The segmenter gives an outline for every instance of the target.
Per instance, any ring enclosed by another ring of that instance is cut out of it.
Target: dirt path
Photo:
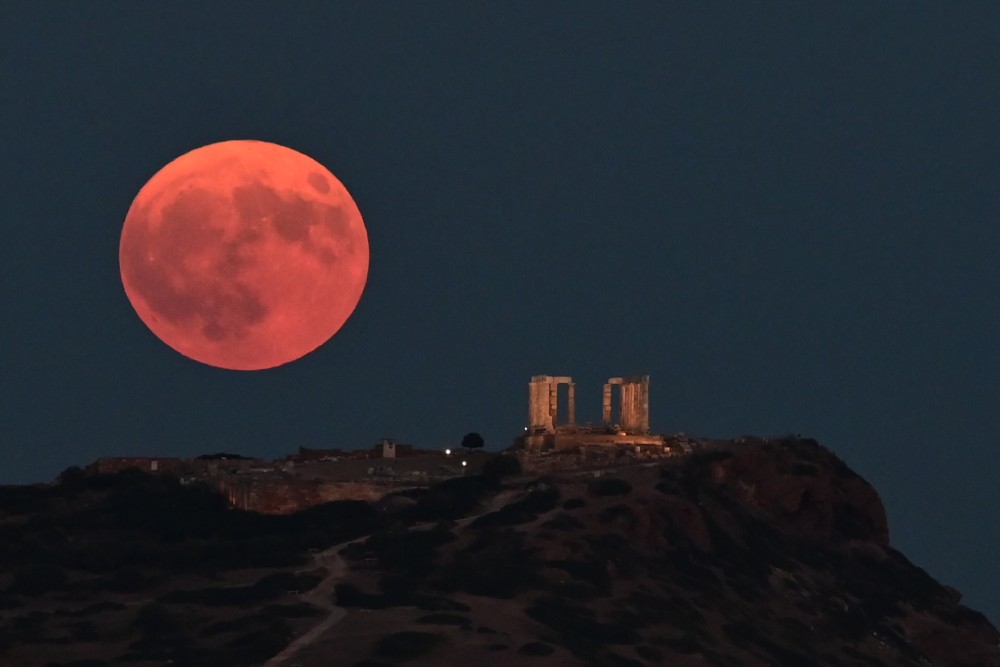
[[[335,545],[314,555],[314,567],[324,567],[328,572],[327,576],[314,588],[301,596],[302,600],[329,611],[328,616],[314,627],[293,641],[279,653],[264,663],[262,667],[280,667],[301,650],[311,644],[330,628],[345,617],[347,610],[332,603],[335,585],[341,580],[348,568],[348,564],[338,553],[349,545],[367,540],[371,535],[366,535],[355,539]],[[519,491],[515,489],[508,489],[494,496],[481,513],[456,521],[456,527],[463,527],[483,515],[497,510],[508,503]],[[420,529],[430,529],[435,524],[429,523],[413,528]]]
[[[335,545],[314,555],[314,566],[325,568],[328,574],[317,586],[302,595],[300,599],[328,611],[328,616],[317,625],[293,641],[279,653],[264,663],[263,667],[278,667],[283,665],[300,650],[313,642],[327,630],[342,619],[347,613],[345,609],[333,604],[333,589],[347,571],[347,562],[339,556],[339,551],[352,544],[368,539],[368,534],[361,537]]]

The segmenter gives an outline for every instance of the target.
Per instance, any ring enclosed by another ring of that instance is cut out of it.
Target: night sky
[[[894,545],[934,576],[964,592],[966,602],[1000,621],[1000,573],[997,569],[1000,442],[998,319],[1000,178],[1000,5],[993,3],[616,2],[72,3],[21,1],[0,9],[0,208],[3,223],[0,349],[0,483],[47,482],[67,467],[110,455],[190,456],[223,450],[276,459],[300,447],[369,447],[383,436],[429,448],[457,443],[467,431],[480,431],[491,450],[506,447],[527,422],[527,381],[533,373],[575,377],[578,420],[600,421],[601,385],[608,376],[650,373],[653,430],[716,437],[797,433],[819,439],[876,486],[887,506]],[[124,294],[118,269],[118,243],[125,214],[140,187],[169,160],[204,144],[243,137],[280,143],[315,157],[342,180],[364,214],[372,249],[368,285],[354,316],[329,343],[297,362],[261,373],[224,371],[194,362],[168,348],[141,323]]]

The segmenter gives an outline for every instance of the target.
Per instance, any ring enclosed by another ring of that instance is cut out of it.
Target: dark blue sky
[[[874,484],[887,504],[894,544],[935,576],[965,592],[968,602],[1000,620],[999,524],[996,519],[1000,435],[998,330],[1000,134],[1000,5],[989,3],[730,3],[594,2],[424,3],[49,3],[6,2],[0,16],[0,210],[3,222],[0,435],[0,484],[48,480],[67,466],[114,454],[193,455],[223,449],[273,458],[306,446],[367,447],[384,435],[427,447],[457,442],[466,431],[479,430],[493,449],[507,445],[526,421],[526,383],[533,373],[574,375],[580,419],[600,419],[600,385],[608,375],[651,373],[653,428],[716,437],[794,432],[818,438]],[[121,288],[116,257],[122,222],[135,193],[162,165],[194,147],[235,137],[268,140],[298,149],[328,166],[352,192],[366,220],[373,252],[368,287],[353,318],[326,346],[294,364],[259,373],[228,372],[200,365],[167,348],[140,323]]]

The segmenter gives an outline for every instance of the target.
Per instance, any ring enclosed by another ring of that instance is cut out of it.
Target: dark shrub
[[[0,610],[17,609],[23,607],[23,601],[20,597],[11,595],[10,597],[5,595],[0,597]]]
[[[140,607],[133,622],[135,627],[149,634],[164,634],[174,632],[180,628],[182,624],[180,616],[165,606],[154,602]]]
[[[85,488],[87,474],[78,466],[70,466],[63,471],[57,478],[58,486],[63,487],[60,491],[70,491],[72,492],[81,490]]]
[[[481,476],[458,477],[447,480],[433,486],[424,494],[418,497],[416,505],[407,512],[413,521],[436,521],[442,519],[460,519],[476,509],[481,501],[493,487]]]
[[[13,582],[8,592],[19,593],[27,595],[37,595],[64,589],[68,581],[68,576],[65,570],[55,565],[41,563],[24,565],[13,572]]]
[[[560,513],[552,519],[545,522],[540,527],[553,530],[576,531],[583,528],[583,524],[571,515],[566,513]]]
[[[171,591],[159,597],[158,602],[174,604],[198,604],[208,606],[236,606],[247,607],[277,597],[278,592],[264,591],[253,586],[239,586],[237,587],[213,587],[201,589]]]
[[[417,619],[417,623],[437,625],[454,625],[467,628],[471,628],[471,620],[467,617],[456,614],[440,612],[442,613],[434,613],[423,616]]]
[[[481,528],[518,525],[534,521],[540,514],[554,509],[558,502],[560,493],[556,486],[547,486],[530,492],[526,497],[502,507],[499,511],[486,514],[476,519],[469,526],[473,528]]]
[[[428,595],[414,595],[411,602],[419,609],[426,611],[449,611],[468,612],[472,610],[468,605],[448,598]]]
[[[655,662],[662,662],[662,652],[654,647],[646,645],[640,645],[635,648],[637,654],[646,659]]]
[[[262,664],[268,659],[282,650],[291,641],[293,634],[287,624],[283,620],[279,622],[235,638],[229,643],[242,663]]]
[[[0,486],[0,510],[14,514],[30,513],[39,512],[48,506],[47,490],[43,487],[33,486],[11,486]]]
[[[560,498],[559,488],[553,485],[538,488],[532,491],[522,499],[505,507],[504,509],[511,508],[537,514],[547,512],[555,508]]]
[[[538,641],[525,644],[517,652],[522,655],[533,656],[546,656],[552,654],[555,650],[551,645]]]
[[[356,585],[344,582],[345,583],[337,583],[334,588],[336,604],[343,607],[350,607],[359,606],[366,595]]]
[[[555,584],[551,587],[551,591],[554,595],[576,601],[586,602],[600,596],[610,594],[610,584],[602,588],[586,582],[576,581],[568,581]]]
[[[378,657],[399,661],[417,658],[428,654],[442,643],[442,638],[438,635],[430,633],[414,631],[404,631],[383,637],[375,642],[375,653]]]
[[[592,557],[584,557],[578,560],[574,559],[554,560],[547,563],[550,567],[561,569],[567,572],[574,580],[584,582],[593,586],[602,591],[610,585],[610,576],[605,562],[597,560]]]
[[[586,501],[581,498],[571,498],[563,503],[563,510],[571,510],[581,508],[586,506]]]
[[[6,640],[12,643],[16,641],[27,643],[40,642],[45,633],[45,625],[50,616],[48,612],[36,611],[24,615],[15,617],[0,626],[0,641]]]
[[[631,484],[624,480],[615,478],[603,478],[594,480],[588,483],[588,494],[599,497],[619,495],[627,495],[631,492],[632,488]]]
[[[128,593],[140,591],[147,587],[153,582],[153,578],[145,571],[141,568],[134,566],[125,566],[115,570],[109,582],[109,588],[114,591]]]
[[[303,592],[310,590],[321,582],[325,571],[318,572],[282,572],[266,575],[254,584],[254,588],[264,593],[280,594],[292,590]]]
[[[304,602],[288,605],[272,604],[264,608],[262,614],[269,617],[292,618],[306,618],[320,616],[327,614],[324,610],[309,603]]]
[[[556,597],[542,597],[526,610],[528,616],[559,633],[564,641],[572,647],[579,647],[610,644],[632,644],[639,643],[641,638],[634,629],[624,624],[598,620],[592,612],[582,605]]]
[[[398,596],[407,595],[413,593],[419,585],[420,581],[417,577],[391,574],[380,577],[378,584],[379,590],[390,596]]]
[[[667,639],[666,644],[671,648],[683,654],[694,654],[702,651],[702,647],[697,637],[691,634],[687,634],[677,639]]]
[[[508,476],[520,474],[522,471],[522,467],[518,458],[512,455],[502,454],[492,458],[484,464],[482,471],[482,476],[489,481],[495,483]]]
[[[608,657],[613,667],[645,667],[643,662],[621,656],[614,653],[609,653]]]
[[[634,526],[638,519],[637,515],[633,509],[626,505],[615,505],[605,509],[600,513],[599,518],[603,523],[610,523],[614,522],[624,524],[630,526]]]
[[[433,565],[437,547],[453,541],[456,537],[446,526],[439,524],[430,530],[400,530],[381,531],[372,535],[364,544],[378,561],[380,568],[407,573],[412,576],[424,575]]]
[[[816,477],[819,473],[819,467],[815,465],[807,463],[797,463],[792,467],[793,474],[800,476],[807,476]]]

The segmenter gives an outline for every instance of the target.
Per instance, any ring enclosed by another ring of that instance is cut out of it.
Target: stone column
[[[635,386],[629,382],[624,382],[621,386],[621,426],[622,430],[628,433],[633,433],[636,429],[636,423],[637,417],[635,407]]]
[[[639,425],[641,434],[648,434],[650,431],[650,418],[649,393],[650,377],[644,374],[640,387],[640,401],[639,405],[640,415]]]
[[[575,414],[575,383],[572,382],[567,383],[568,389],[568,418],[567,423],[570,425],[576,425]]]
[[[649,421],[649,375],[625,378],[622,385],[622,429],[629,433],[648,434],[650,430]]]
[[[551,395],[551,384],[547,376],[534,376],[529,384],[529,427],[532,431],[541,430],[552,432]]]
[[[612,386],[609,382],[603,385],[603,422],[606,427],[610,427],[612,423],[612,417],[611,413],[612,409]]]
[[[558,384],[555,382],[550,382],[549,387],[549,421],[550,431],[554,431],[555,427],[558,423]]]

